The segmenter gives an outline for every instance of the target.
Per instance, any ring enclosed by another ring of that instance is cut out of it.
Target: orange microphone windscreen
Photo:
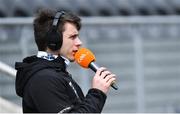
[[[81,48],[76,52],[75,57],[75,61],[81,66],[85,68],[88,68],[89,64],[93,61],[95,61],[95,56],[94,55],[89,49],[85,48]]]

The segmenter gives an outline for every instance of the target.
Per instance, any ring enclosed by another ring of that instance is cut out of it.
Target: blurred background
[[[116,91],[112,89],[110,91],[104,108],[102,113],[140,113],[152,112],[163,113],[180,113],[180,0],[0,0],[0,113],[5,112],[22,112],[21,103],[21,98],[16,95],[15,90],[15,74],[14,65],[16,61],[22,61],[23,57],[37,54],[37,48],[34,42],[34,38],[32,24],[34,16],[39,8],[50,8],[60,10],[71,11],[81,16],[83,25],[80,32],[80,36],[84,44],[84,46],[92,50],[96,56],[97,62],[100,66],[105,66],[117,75],[117,84],[120,89]],[[79,83],[85,95],[90,87],[92,77],[95,73],[90,70],[81,68],[76,64],[72,64],[69,69],[70,73],[72,73],[75,80]]]

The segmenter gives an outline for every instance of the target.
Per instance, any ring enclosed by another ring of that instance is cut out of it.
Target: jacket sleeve
[[[79,103],[81,104],[76,106],[69,112],[82,113],[100,113],[102,110],[106,100],[106,95],[101,91],[97,89],[93,88],[89,90],[83,102]]]

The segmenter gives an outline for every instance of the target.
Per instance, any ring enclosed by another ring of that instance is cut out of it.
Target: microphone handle
[[[118,90],[118,87],[115,82],[112,82],[111,87],[116,90]]]
[[[99,67],[96,63],[95,65],[95,62],[91,62],[89,65],[89,68],[93,70],[95,73]],[[114,83],[116,82],[112,82],[111,87],[116,90],[118,90],[118,86]]]
[[[99,67],[96,63],[95,65],[95,62],[91,62],[89,65],[89,68],[93,70],[95,73]]]

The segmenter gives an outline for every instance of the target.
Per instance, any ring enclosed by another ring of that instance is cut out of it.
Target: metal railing
[[[8,113],[6,112],[13,113],[18,113],[22,112],[22,108],[16,104],[12,103],[12,102],[5,99],[1,97],[0,98],[0,113]],[[16,74],[16,70],[10,66],[0,61],[0,72],[4,72],[5,74],[9,74],[6,76],[12,76],[10,77],[15,78]]]

